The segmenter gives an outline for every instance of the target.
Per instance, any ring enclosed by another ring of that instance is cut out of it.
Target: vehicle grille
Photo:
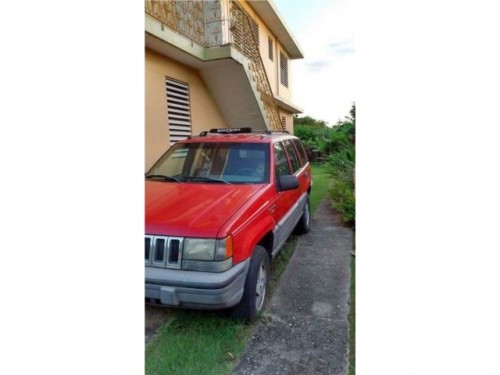
[[[145,236],[145,265],[148,266],[163,268],[169,268],[180,269],[182,261],[182,247],[184,239],[183,238],[162,236]]]

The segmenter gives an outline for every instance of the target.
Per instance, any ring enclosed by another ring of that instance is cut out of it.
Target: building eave
[[[303,113],[303,109],[299,107],[287,100],[283,98],[278,96],[274,96],[274,98],[279,108],[280,108],[286,111],[294,114]]]
[[[266,25],[278,40],[288,54],[290,59],[300,59],[305,57],[299,45],[288,28],[272,0],[267,0],[265,1],[248,1],[249,6],[251,7]]]

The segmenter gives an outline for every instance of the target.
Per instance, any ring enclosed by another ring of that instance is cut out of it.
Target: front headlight
[[[182,269],[187,270],[211,272],[222,272],[232,267],[233,244],[232,237],[229,236],[225,238],[217,240],[213,239],[204,239],[186,238],[184,241]]]
[[[202,239],[186,238],[184,242],[183,259],[196,260],[202,260],[213,261],[215,258],[215,239]]]

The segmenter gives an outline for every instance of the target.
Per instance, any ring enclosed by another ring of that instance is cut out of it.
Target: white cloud
[[[304,114],[326,121],[333,125],[349,113],[352,102],[356,100],[355,78],[355,39],[354,30],[355,20],[351,4],[345,1],[337,1],[326,4],[322,7],[315,10],[308,18],[303,20],[301,32],[295,35],[305,55],[305,59],[293,61],[293,100],[304,109]]]

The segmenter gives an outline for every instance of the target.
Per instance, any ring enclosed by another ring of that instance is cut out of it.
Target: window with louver
[[[167,77],[166,82],[167,105],[170,141],[170,145],[172,145],[178,141],[186,138],[192,134],[190,108],[189,88],[188,84],[171,79]]]
[[[288,59],[281,51],[280,54],[280,80],[282,84],[286,87],[288,87]]]
[[[270,36],[269,38],[268,36],[268,52],[269,58],[272,62],[273,60],[273,51],[274,53],[273,41]]]

